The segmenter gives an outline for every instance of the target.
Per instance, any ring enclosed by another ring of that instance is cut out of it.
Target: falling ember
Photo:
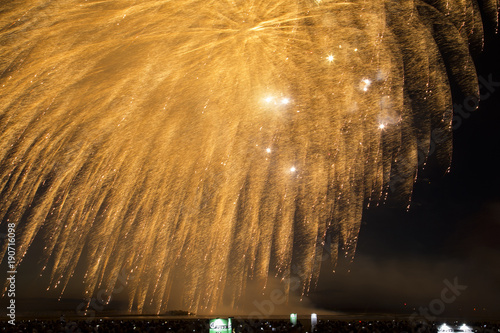
[[[46,242],[42,266],[48,265],[51,276],[50,286],[63,291],[78,265],[85,266],[84,295],[93,295],[98,289],[113,290],[122,271],[135,275],[127,281],[130,309],[164,311],[174,288],[182,288],[184,306],[191,311],[217,307],[224,298],[237,302],[243,297],[248,277],[264,283],[271,273],[287,278],[293,265],[300,265],[304,293],[318,277],[323,251],[348,257],[354,256],[364,200],[383,201],[392,185],[403,195],[410,195],[418,165],[417,156],[428,155],[432,130],[440,130],[442,140],[435,156],[445,168],[450,164],[452,107],[449,79],[468,96],[478,96],[477,81],[468,46],[475,51],[482,46],[481,16],[475,1],[435,1],[433,6],[422,2],[301,0],[279,1],[108,1],[4,1],[0,18],[0,181],[2,225],[14,220],[18,227],[17,253],[26,253],[35,239]],[[497,18],[495,0],[481,2],[486,17]],[[260,147],[272,146],[272,155],[262,154]],[[399,119],[388,126],[380,124],[380,119]],[[326,238],[332,239],[330,250],[323,245]],[[292,251],[293,243],[301,243],[300,251]],[[291,164],[300,165],[299,173]]]

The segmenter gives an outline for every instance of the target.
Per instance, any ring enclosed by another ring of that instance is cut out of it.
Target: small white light
[[[367,91],[372,82],[372,81],[368,79],[364,79],[360,82],[362,82],[361,87],[363,91]]]
[[[270,153],[271,151],[270,147],[269,149],[268,147],[266,150],[267,153]]]
[[[265,100],[268,104],[269,103],[273,100],[273,97],[269,96],[265,98]]]
[[[295,167],[291,167],[290,170],[291,172],[295,172],[296,170],[296,168]]]
[[[327,59],[329,62],[333,62],[334,58],[334,56],[332,55],[328,55]]]
[[[282,104],[287,104],[291,101],[287,98],[283,98],[281,101]]]
[[[379,125],[379,129],[384,129],[385,127],[385,126],[383,123]]]

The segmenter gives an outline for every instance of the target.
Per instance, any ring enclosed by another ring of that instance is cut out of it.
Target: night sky
[[[498,82],[493,93],[482,87],[482,93],[490,93],[489,97],[481,101],[479,109],[469,115],[453,133],[454,137],[453,159],[450,173],[446,174],[436,166],[431,157],[426,170],[419,170],[419,175],[415,185],[410,210],[406,210],[407,202],[391,195],[386,203],[378,207],[372,207],[364,211],[355,260],[351,265],[342,262],[332,274],[333,267],[325,263],[316,289],[311,291],[304,301],[303,306],[313,309],[344,312],[419,313],[419,307],[428,307],[433,300],[440,299],[447,280],[466,287],[438,316],[456,316],[484,318],[500,318],[500,259],[500,193],[500,112],[500,37],[487,34],[485,51],[476,58],[478,75],[487,80],[491,76],[493,82]],[[38,273],[37,254],[41,249],[41,244],[34,244],[18,273],[18,300],[20,312],[37,308],[52,309],[74,309],[81,301],[76,292],[81,282],[79,278],[80,271],[75,272],[75,278],[71,281],[62,306],[52,302],[59,293],[45,292],[48,277],[34,278]],[[455,91],[454,103],[459,104],[465,98]],[[122,309],[124,304],[117,302],[109,308]],[[253,305],[249,304],[246,311],[251,311]],[[292,297],[292,309],[296,298]],[[48,303],[43,298],[52,299]]]

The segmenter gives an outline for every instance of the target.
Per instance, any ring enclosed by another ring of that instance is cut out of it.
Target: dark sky
[[[492,318],[500,318],[500,259],[500,190],[500,85],[489,97],[481,101],[479,109],[471,114],[454,133],[454,150],[451,172],[445,175],[430,167],[420,175],[415,186],[410,212],[406,212],[406,204],[392,200],[380,207],[368,209],[364,212],[356,256],[352,265],[339,267],[334,275],[331,271],[332,267],[324,267],[317,288],[309,294],[306,305],[333,311],[380,311],[406,313],[419,312],[419,307],[428,307],[435,300],[439,300],[446,285],[445,280],[467,286],[454,301],[446,305],[443,314]],[[488,35],[485,52],[478,57],[476,62],[479,75],[487,80],[490,75],[495,83],[500,81],[500,37]],[[31,258],[19,273],[20,297],[29,297],[32,289],[33,274],[28,267],[37,261]],[[37,279],[35,284],[46,285],[46,279]],[[25,303],[23,308],[27,309],[34,303]],[[483,93],[489,92],[483,88]]]
[[[468,286],[454,301],[446,305],[442,315],[455,315],[500,318],[500,264],[500,193],[500,37],[487,35],[485,52],[478,57],[476,62],[479,75],[486,79],[490,76],[498,85],[489,97],[481,101],[479,109],[471,114],[454,132],[454,150],[451,172],[445,176],[431,167],[420,174],[415,187],[410,211],[406,212],[406,205],[389,200],[385,206],[367,209],[364,214],[355,261],[349,268],[351,272],[347,274],[345,266],[332,278],[329,272],[323,270],[318,289],[310,295],[313,303],[326,309],[337,310],[413,312],[413,308],[426,307],[435,299],[440,299],[442,290],[446,287],[444,280],[452,281],[457,277],[458,284]],[[439,300],[432,303],[438,310]],[[481,91],[485,94],[490,92],[483,87]],[[459,104],[460,96],[453,102]]]

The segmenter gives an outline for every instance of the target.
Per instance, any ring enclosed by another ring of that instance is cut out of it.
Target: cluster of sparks
[[[392,189],[409,198],[418,167],[418,154],[428,155],[432,130],[440,130],[443,139],[435,156],[445,168],[450,164],[452,109],[449,79],[471,97],[479,94],[470,52],[482,46],[482,20],[476,0],[423,1],[241,0],[60,1],[6,2],[0,16],[0,211],[3,223],[17,223],[19,263],[35,239],[44,240],[43,269],[47,266],[51,279],[50,286],[63,292],[78,264],[85,266],[84,293],[90,295],[103,288],[110,295],[122,270],[136,277],[128,282],[129,309],[166,311],[173,287],[182,291],[184,306],[191,311],[210,310],[228,298],[234,303],[242,297],[249,278],[264,283],[270,274],[277,274],[286,282],[293,264],[300,265],[303,294],[316,282],[325,250],[335,264],[339,256],[353,259],[364,204],[370,202],[381,203]],[[496,0],[484,1],[484,14],[494,20],[497,14]],[[327,236],[335,241],[325,245]]]

